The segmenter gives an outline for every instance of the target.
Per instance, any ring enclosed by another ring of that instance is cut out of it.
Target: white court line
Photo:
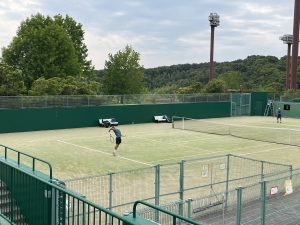
[[[243,155],[241,156],[245,155],[249,155],[254,154],[267,152],[279,150],[290,148],[292,146],[286,146],[288,147],[284,147],[271,149],[260,151],[248,153],[240,154],[237,155]]]
[[[107,155],[113,156],[112,155],[112,154],[98,150],[83,146],[79,145],[64,141],[60,140],[56,140],[59,142],[70,145],[81,148],[91,151],[104,154]],[[154,166],[151,164],[142,162],[135,160],[120,156],[116,156],[119,158],[129,161],[145,165],[150,166]]]
[[[208,150],[203,149],[205,152],[203,153],[195,154],[184,157],[178,157],[170,158],[162,160],[153,161],[147,162],[150,163],[154,163],[166,161],[177,159],[182,159],[189,158],[197,156],[209,155],[214,154],[219,154],[227,152],[227,151],[222,150],[218,151],[210,152],[212,151]],[[274,143],[272,143],[268,144],[255,146],[250,146],[237,148],[230,152],[231,153],[238,153],[238,152],[251,147],[251,148],[256,147],[264,147],[272,145],[274,145]],[[206,151],[208,153],[205,153]]]

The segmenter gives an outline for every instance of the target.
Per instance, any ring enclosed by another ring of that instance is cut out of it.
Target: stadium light
[[[287,56],[286,73],[286,79],[285,86],[286,90],[287,90],[291,88],[291,75],[290,71],[291,65],[290,61],[291,55],[291,46],[293,42],[293,35],[287,34],[286,34],[279,38],[279,39],[283,41],[283,43],[288,45]]]
[[[220,18],[218,14],[216,13],[210,13],[209,17],[208,17],[210,24],[210,26],[212,26],[216,27],[220,25]]]
[[[213,79],[214,77],[214,66],[213,61],[214,55],[214,33],[215,27],[219,26],[220,24],[220,18],[218,14],[216,13],[210,13],[208,19],[210,23],[211,29],[211,37],[210,54],[210,66],[209,81]]]

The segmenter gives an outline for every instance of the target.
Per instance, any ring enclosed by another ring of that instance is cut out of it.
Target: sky
[[[220,17],[220,25],[215,30],[215,43],[214,60],[218,62],[231,61],[245,58],[250,55],[270,55],[278,57],[284,56],[288,48],[278,38],[285,34],[293,34],[293,18],[294,0],[0,0],[0,48],[7,47],[11,42],[21,22],[32,15],[39,13],[46,15],[53,16],[58,14],[70,16],[83,26],[85,33],[85,43],[88,49],[88,59],[91,60],[96,69],[103,69],[109,53],[114,54],[128,45],[132,46],[134,50],[140,53],[140,64],[147,68],[152,68],[162,66],[168,66],[177,64],[209,62],[210,52],[210,28],[208,19],[209,13],[217,13]]]

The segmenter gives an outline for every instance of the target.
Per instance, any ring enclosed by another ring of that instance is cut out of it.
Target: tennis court
[[[220,214],[198,218],[205,224],[217,224],[228,219],[228,224],[235,220],[236,185],[256,183],[260,180],[261,162],[266,161],[280,163],[276,165],[265,162],[264,167],[267,175],[274,179],[278,179],[276,175],[277,171],[286,174],[289,170],[287,165],[292,165],[293,169],[300,168],[299,147],[297,141],[300,137],[298,128],[300,121],[296,119],[284,118],[282,123],[276,123],[276,119],[271,117],[232,117],[201,120],[180,119],[173,126],[179,129],[172,129],[172,124],[164,123],[121,125],[119,126],[124,136],[116,158],[112,155],[113,145],[107,128],[96,127],[45,131],[0,134],[0,142],[3,144],[48,161],[53,165],[54,177],[67,182],[67,186],[76,192],[81,193],[94,202],[121,213],[132,208],[132,203],[137,199],[149,199],[153,203],[157,203],[154,196],[159,196],[159,204],[165,204],[170,211],[187,213],[190,206],[195,210],[194,219],[200,214],[195,211],[207,208],[199,215],[204,215],[210,211],[210,207],[221,209],[225,205],[221,198],[225,190],[229,190],[225,200],[233,214],[228,211],[225,220],[220,218]],[[223,157],[227,154],[234,154],[237,163],[230,159],[231,180],[226,179],[226,169],[229,158]],[[259,186],[254,191],[250,190],[245,196],[245,202],[259,196]],[[160,170],[159,193],[155,192],[157,171],[156,165],[162,165]],[[185,177],[184,190],[178,192],[179,177]],[[182,192],[185,199],[193,198],[192,202],[177,202]],[[251,212],[252,216],[259,215],[259,207],[255,207],[255,213]],[[182,171],[180,162],[185,163],[183,176],[178,172]],[[246,157],[263,161],[253,161],[237,157]],[[245,207],[243,215],[248,215]],[[112,187],[108,187],[111,181]]]
[[[228,135],[217,135],[178,129],[172,129],[172,125],[167,123],[142,124],[120,125],[119,127],[125,136],[119,148],[117,157],[112,157],[112,152],[114,144],[110,142],[110,137],[107,128],[96,127],[30,132],[0,134],[0,143],[43,159],[48,161],[52,164],[54,171],[54,176],[60,179],[65,179],[102,173],[113,171],[137,168],[159,164],[171,163],[194,158],[223,155],[230,153],[237,155],[245,156],[256,159],[265,160],[287,164],[292,164],[294,168],[300,168],[300,157],[294,157],[298,155],[300,148],[295,146],[258,141],[235,137]],[[300,131],[300,120],[289,118],[284,118],[282,124],[276,123],[276,118],[268,117],[233,117],[229,118],[208,119],[207,121],[225,124],[243,125],[243,132],[248,131],[248,135],[259,134],[259,136],[270,136],[273,140],[285,138],[288,139],[287,130],[277,128],[285,128],[294,130],[293,139],[300,139],[297,132],[298,126]],[[262,128],[275,128],[277,135],[273,137],[272,129],[265,129],[261,132]],[[197,127],[202,125],[195,124]],[[220,130],[225,128],[219,127]]]

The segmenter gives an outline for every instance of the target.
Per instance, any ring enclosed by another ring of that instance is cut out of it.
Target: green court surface
[[[110,142],[110,137],[107,128],[96,127],[72,129],[0,134],[0,143],[21,151],[35,156],[45,160],[51,163],[53,167],[54,177],[61,179],[65,179],[96,174],[135,168],[139,168],[152,165],[177,162],[184,160],[218,155],[222,155],[230,153],[256,159],[294,165],[294,168],[300,168],[300,147],[245,139],[226,135],[217,135],[178,129],[172,129],[172,124],[168,123],[152,123],[150,124],[142,124],[122,125],[118,126],[126,137],[122,138],[122,143],[119,148],[117,158],[112,155],[114,144]],[[233,117],[231,118],[222,118],[205,120],[224,124],[245,125],[244,131],[250,125],[249,134],[268,135],[272,134],[272,130],[260,133],[260,129],[265,127],[274,128],[288,128],[294,130],[293,139],[300,139],[300,135],[298,135],[298,128],[300,133],[300,119],[283,118],[282,123],[276,123],[276,119],[272,117]],[[283,137],[288,138],[285,133],[289,130],[279,130],[279,136],[274,136],[274,139]],[[257,129],[252,127],[257,125]],[[3,155],[3,150],[0,154]]]

